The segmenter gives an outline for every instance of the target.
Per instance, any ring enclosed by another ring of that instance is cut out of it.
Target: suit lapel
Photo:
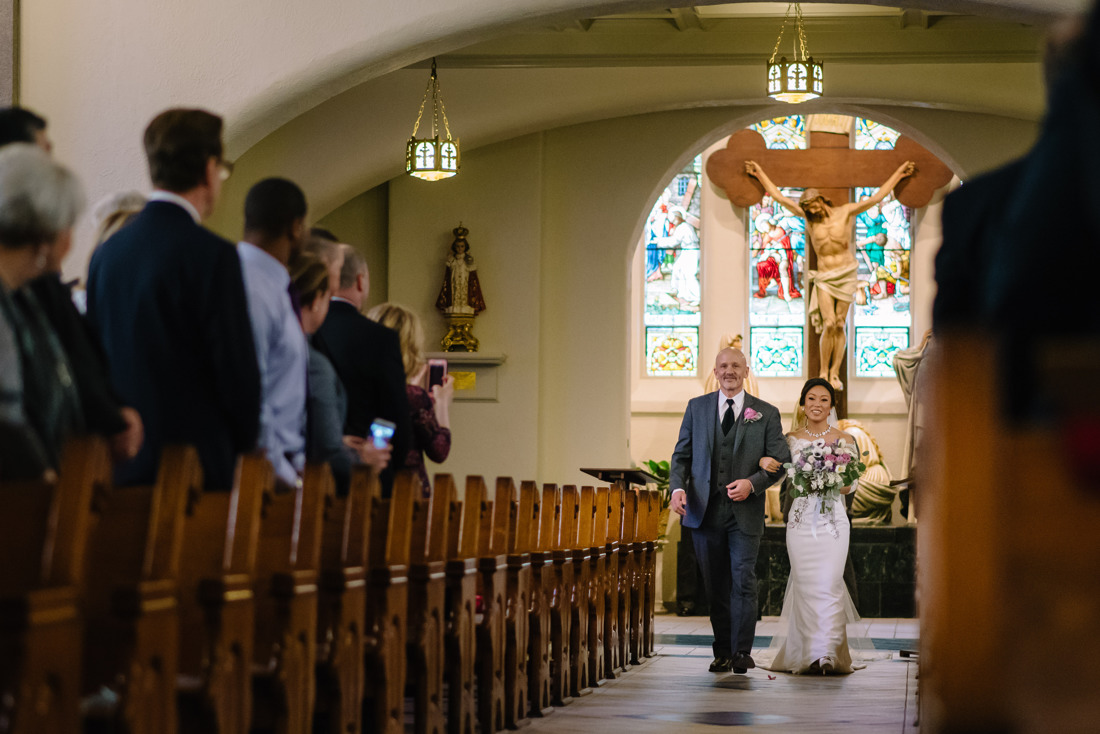
[[[710,457],[710,448],[714,446],[715,439],[716,423],[715,414],[717,397],[715,393],[710,393],[703,402],[704,416],[708,420],[704,420],[705,432],[705,436],[706,440],[704,445],[707,447],[707,460],[709,465]]]
[[[744,417],[747,411],[751,407],[750,402],[753,397],[746,393],[743,401],[741,411],[735,423],[734,430],[734,455],[738,452],[742,438],[745,424]]]

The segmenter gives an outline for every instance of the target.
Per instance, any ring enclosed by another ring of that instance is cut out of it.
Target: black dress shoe
[[[730,672],[733,668],[733,659],[725,657],[716,657],[711,664],[708,671],[717,673]]]
[[[677,616],[684,617],[691,616],[695,614],[694,604],[690,603],[679,603],[677,607]]]
[[[734,668],[742,668],[749,669],[754,668],[757,666],[749,653],[741,652],[735,655],[733,659]]]

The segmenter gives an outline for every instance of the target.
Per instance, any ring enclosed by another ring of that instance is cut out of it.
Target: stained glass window
[[[854,305],[853,322],[855,338],[856,377],[894,376],[891,364],[893,352],[908,346],[908,336],[911,323],[910,302],[910,272],[911,230],[909,210],[890,193],[881,203],[858,215],[855,228],[858,288]],[[874,188],[856,188],[856,198],[861,200],[873,194]]]
[[[751,356],[750,369],[754,375],[764,377],[801,376],[803,372],[803,327],[750,327]]]
[[[893,150],[900,135],[899,132],[880,123],[863,118],[857,118],[855,128],[855,150]]]
[[[767,120],[751,125],[750,129],[754,130],[763,136],[768,149],[807,149],[807,140],[805,126],[805,117],[798,115],[794,115]]]
[[[674,178],[660,195],[647,220],[645,232],[645,295],[644,318],[647,374],[651,376],[695,376],[697,372],[701,297],[700,274],[700,240],[699,235],[702,157],[697,156]]]
[[[896,352],[909,346],[909,327],[857,327],[855,341],[856,375],[866,377],[885,377],[894,378],[893,357]]]
[[[802,276],[806,250],[805,220],[788,211],[766,194],[761,202],[749,209],[749,252],[750,256],[749,287],[750,360],[753,372],[762,376],[801,375],[803,346],[802,336],[805,320],[805,300],[802,293]],[[786,188],[781,191],[790,199],[797,201],[801,194],[801,189]]]

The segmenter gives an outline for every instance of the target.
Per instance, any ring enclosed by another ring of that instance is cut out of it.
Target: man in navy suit
[[[107,354],[112,382],[125,403],[137,409],[145,422],[145,442],[135,458],[117,469],[115,480],[122,484],[145,484],[154,482],[162,449],[169,444],[192,444],[199,450],[207,490],[230,490],[238,455],[255,447],[259,424],[261,386],[239,256],[233,244],[202,227],[201,222],[211,214],[230,169],[222,157],[222,119],[202,110],[172,109],[159,114],[145,130],[144,144],[154,191],[138,217],[105,242],[91,259],[88,282],[88,313],[101,338]]]
[[[758,611],[756,591],[755,565],[764,528],[765,492],[782,472],[766,473],[760,466],[761,459],[768,456],[782,463],[790,462],[790,452],[781,427],[779,411],[775,407],[744,392],[743,383],[748,371],[745,356],[739,349],[727,348],[717,354],[714,371],[720,390],[689,400],[670,466],[671,510],[682,516],[682,525],[693,529],[692,536],[709,603],[714,642],[711,671],[743,673],[756,665],[751,656]]]
[[[315,348],[330,359],[347,392],[348,404],[344,433],[351,436],[368,437],[373,420],[380,417],[396,424],[392,445],[393,463],[380,476],[384,495],[388,495],[392,486],[393,470],[402,468],[406,460],[412,433],[412,423],[406,390],[406,379],[399,338],[396,332],[369,319],[359,312],[369,292],[369,273],[364,257],[344,243],[341,247],[344,255],[338,287],[334,293],[328,315],[313,338]]]

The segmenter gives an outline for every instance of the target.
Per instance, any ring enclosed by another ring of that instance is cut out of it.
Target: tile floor
[[[527,727],[534,734],[561,734],[576,732],[599,732],[603,734],[644,734],[674,731],[678,734],[705,734],[717,731],[716,727],[738,727],[739,732],[797,733],[803,734],[916,732],[916,662],[896,651],[914,646],[919,633],[916,619],[866,619],[849,626],[848,635],[853,649],[877,652],[868,654],[867,667],[847,676],[823,677],[794,676],[753,669],[746,675],[708,673],[711,658],[709,621],[703,617],[680,618],[670,615],[656,616],[656,656]],[[757,627],[758,643],[765,647],[776,627],[776,618],[765,617]]]

